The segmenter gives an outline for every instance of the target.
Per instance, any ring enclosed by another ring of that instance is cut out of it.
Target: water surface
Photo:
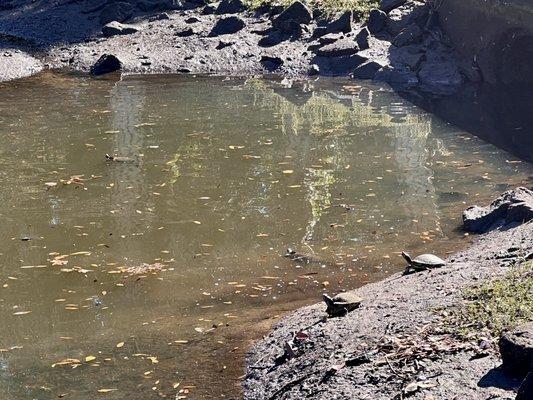
[[[5,399],[105,399],[208,398],[238,398],[243,355],[251,339],[259,337],[277,315],[296,306],[319,301],[321,293],[352,288],[383,277],[404,267],[399,251],[433,251],[443,256],[467,242],[457,229],[465,204],[483,203],[507,187],[531,183],[532,166],[424,112],[389,91],[343,79],[291,83],[267,80],[178,77],[129,77],[117,82],[46,74],[35,78],[0,85],[0,217],[3,225],[0,236],[0,391]],[[288,246],[313,257],[316,262],[306,265],[281,257]],[[128,268],[157,263],[160,270],[134,275]],[[134,163],[106,163],[105,153],[134,158]]]

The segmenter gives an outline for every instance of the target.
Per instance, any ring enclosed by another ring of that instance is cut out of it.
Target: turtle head
[[[332,308],[334,304],[334,303],[333,299],[328,295],[327,294],[323,294],[323,299],[326,304],[329,310],[331,306]]]
[[[291,257],[295,255],[296,255],[296,251],[291,248],[287,248],[285,255],[285,257]]]
[[[412,260],[409,254],[405,252],[403,252],[401,253],[403,257],[407,262],[409,264],[413,263],[412,262]]]
[[[106,159],[110,161],[113,161],[114,157],[106,153],[105,156]]]

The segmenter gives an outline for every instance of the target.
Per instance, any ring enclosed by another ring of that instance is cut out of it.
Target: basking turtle
[[[428,269],[436,268],[441,267],[445,265],[445,261],[439,257],[432,254],[424,254],[420,255],[413,259],[406,252],[402,252],[402,255],[408,264],[404,273],[407,274],[413,272],[422,271]]]
[[[359,307],[363,299],[352,291],[353,292],[346,292],[338,294],[332,298],[326,294],[323,294],[323,299],[327,307],[326,311],[329,316],[344,316],[349,312]]]

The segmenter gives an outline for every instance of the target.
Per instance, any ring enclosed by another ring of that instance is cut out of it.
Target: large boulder
[[[351,11],[347,11],[342,13],[339,17],[330,22],[325,28],[325,34],[341,32],[343,33],[347,33],[351,32],[352,28],[352,20],[353,16]]]
[[[354,54],[358,52],[357,43],[351,38],[343,38],[331,43],[323,46],[316,50],[315,53],[320,56],[331,57],[345,56]]]
[[[375,61],[370,60],[362,64],[355,69],[353,73],[353,78],[358,79],[362,79],[369,80],[374,78],[376,74],[383,66],[383,65]]]
[[[368,19],[366,24],[367,28],[371,34],[375,34],[381,32],[385,28],[387,21],[387,14],[380,10],[375,9],[370,11]]]
[[[523,187],[519,187],[505,192],[495,200],[488,206],[482,207],[476,205],[468,208],[463,213],[463,228],[467,231],[479,233],[483,233],[488,231],[497,224],[502,223],[508,224],[514,222],[521,223],[529,221],[533,219],[533,191]]]
[[[292,21],[293,23],[306,25],[310,23],[312,19],[312,13],[310,9],[300,1],[296,1],[287,8],[272,21],[272,25],[275,29],[279,29],[284,27],[288,21]]]
[[[421,28],[417,25],[413,23],[404,29],[393,39],[392,44],[397,47],[400,47],[412,44],[420,41],[422,36],[422,32]]]
[[[369,42],[368,40],[370,36],[370,34],[369,30],[365,27],[366,28],[362,28],[357,34],[356,33],[355,40],[360,50],[364,50],[369,48]]]
[[[429,13],[429,5],[424,2],[409,1],[403,5],[391,11],[388,15],[387,21],[386,23],[388,31],[394,36],[398,34],[410,25],[414,23],[422,27],[426,24]]]
[[[389,48],[389,58],[391,65],[399,66],[400,65],[406,66],[415,71],[421,62],[424,55],[424,50],[422,46],[414,44],[412,45],[404,46],[399,48],[393,47]]]
[[[435,62],[427,61],[421,64],[418,74],[419,80],[423,87],[438,89],[439,88],[452,88],[460,86],[463,82],[463,78],[460,72],[458,65],[452,60],[448,60],[443,62]]]
[[[502,360],[502,368],[511,375],[520,378],[524,378],[529,372],[533,372],[533,321],[519,326],[503,334],[499,341],[499,347]]]
[[[90,73],[94,76],[97,76],[113,72],[120,71],[122,64],[120,60],[115,56],[111,54],[103,54],[90,69]]]
[[[139,31],[139,29],[133,25],[123,24],[117,21],[112,21],[104,26],[102,29],[102,32],[105,37],[111,37],[117,35],[123,35],[135,33]]]
[[[123,22],[132,16],[134,11],[133,7],[130,3],[126,2],[119,2],[121,1],[108,4],[102,9],[99,19],[101,24],[104,25],[110,22],[114,21]]]
[[[218,6],[215,10],[215,14],[235,14],[241,12],[245,10],[245,7],[241,0],[222,0]]]
[[[388,83],[389,84],[394,87],[398,87],[407,88],[415,86],[419,83],[417,76],[409,69],[395,66],[386,65],[377,72],[374,77],[374,80]]]
[[[516,396],[515,400],[529,400],[533,399],[533,371],[532,371],[528,373],[526,377],[521,384],[518,390],[517,396]]]
[[[244,21],[240,18],[236,16],[229,16],[218,20],[214,26],[209,34],[210,37],[217,36],[227,34],[232,34],[237,32],[243,29],[245,25]]]
[[[183,8],[183,4],[182,4],[181,0],[138,0],[137,3],[138,8],[143,11],[148,12],[174,10]]]
[[[381,0],[379,9],[387,13],[393,10],[394,9],[399,7],[406,3],[407,0]]]

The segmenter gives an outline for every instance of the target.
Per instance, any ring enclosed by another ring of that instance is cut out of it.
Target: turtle
[[[340,293],[333,297],[331,297],[327,294],[323,294],[323,299],[327,306],[326,313],[331,317],[340,316],[344,316],[349,312],[359,307],[363,299],[352,291],[353,292],[346,292]]]
[[[445,265],[445,261],[439,257],[435,255],[431,254],[423,254],[416,257],[413,260],[408,253],[402,252],[403,258],[407,261],[408,265],[405,270],[404,274],[406,274],[413,272],[436,268],[441,267]]]
[[[107,161],[111,161],[121,163],[133,163],[137,161],[134,158],[121,156],[117,156],[106,154],[105,153],[105,157]]]

